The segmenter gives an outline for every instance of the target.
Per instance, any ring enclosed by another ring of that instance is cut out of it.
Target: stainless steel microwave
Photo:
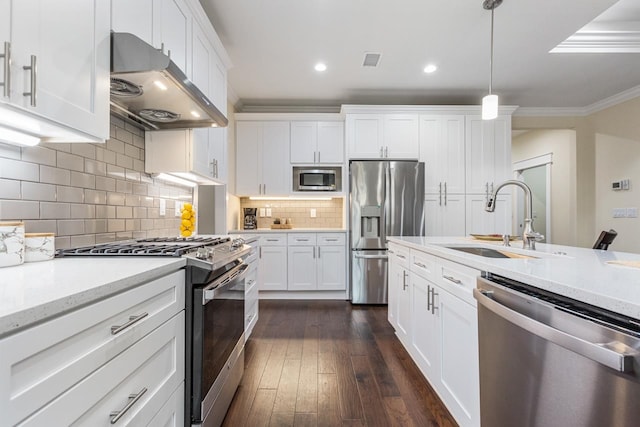
[[[293,191],[341,191],[342,179],[341,180],[342,171],[342,167],[324,167],[320,168],[306,167],[293,167]]]

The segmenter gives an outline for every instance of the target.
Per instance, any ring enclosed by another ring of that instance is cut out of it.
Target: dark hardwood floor
[[[344,301],[303,301],[261,300],[258,321],[245,349],[245,373],[224,421],[224,426],[417,426],[449,427],[457,425],[398,340],[386,318],[387,312],[386,306],[354,306]]]

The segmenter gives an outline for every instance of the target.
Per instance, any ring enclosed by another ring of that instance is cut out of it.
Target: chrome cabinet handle
[[[111,329],[111,335],[115,335],[121,332],[149,315],[145,312],[141,314],[136,316],[131,316],[129,317],[129,321],[122,325],[116,326],[112,326]]]
[[[462,281],[459,280],[452,276],[444,275],[443,274],[443,278],[445,278],[447,280],[459,285],[462,284]]]
[[[159,50],[163,55],[164,53],[164,42],[162,42],[161,45],[162,46],[158,49],[156,50]]]
[[[431,312],[434,316],[437,309],[438,311],[438,307],[436,307],[435,300],[436,296],[440,295],[435,291],[435,287],[433,288],[431,288]]]
[[[439,185],[439,206],[442,206],[442,182],[440,182]]]
[[[271,242],[277,242],[280,240],[276,239],[270,239],[269,238],[265,239],[266,241]]]
[[[418,266],[419,267],[423,268],[427,268],[426,265],[420,262],[414,261],[414,264]]]
[[[431,311],[431,287],[429,284],[427,287],[427,311]]]
[[[408,275],[406,271],[403,271],[403,290],[406,290],[408,285],[407,286],[406,279],[407,275]]]
[[[315,249],[317,248],[313,247],[312,250],[313,248],[313,257],[315,260],[316,256],[316,252]]]
[[[30,66],[23,66],[23,70],[30,70],[30,92],[23,92],[23,96],[30,96],[30,104],[32,107],[36,107],[37,80],[37,59],[35,55],[31,55]]]
[[[135,403],[146,393],[148,389],[145,386],[139,393],[135,394],[129,395],[129,401],[124,408],[118,411],[111,412],[109,416],[111,417],[110,424],[116,424]]]
[[[383,157],[383,148],[381,145],[380,150],[380,157]]]
[[[406,256],[399,254],[397,254],[397,257],[402,259],[406,259]]]
[[[339,240],[335,238],[326,238],[328,239],[324,239],[328,242],[335,242]]]
[[[488,201],[489,193],[489,189],[488,182],[486,182],[485,185],[485,205]]]
[[[313,155],[314,153],[314,161],[312,162],[317,163],[316,158],[317,152],[314,151]]]
[[[169,48],[167,51],[167,55],[170,59],[171,57],[171,51]]]
[[[296,237],[296,241],[301,242],[305,242],[309,241],[309,239],[297,238]]]
[[[318,151],[318,163],[322,162],[321,161],[320,159],[321,153],[322,152]]]
[[[263,194],[266,194],[266,184],[263,184]]]
[[[322,257],[321,256],[320,253],[321,255],[321,248],[322,247],[318,246],[318,258]]]
[[[448,183],[444,182],[444,205],[447,206],[447,184]]]
[[[0,83],[1,86],[3,86],[3,97],[10,97],[10,78],[11,66],[10,68],[11,62],[11,43],[6,41],[4,43],[4,53],[0,54],[0,58],[4,58],[4,82]]]
[[[638,351],[634,349],[619,351],[615,348],[618,342],[614,341],[607,343],[594,343],[572,335],[530,318],[503,305],[494,299],[492,291],[481,290],[474,287],[473,295],[479,304],[511,323],[516,325],[539,337],[556,344],[568,350],[581,355],[610,368],[620,372],[628,372],[633,371],[634,360],[638,355]],[[620,344],[622,348],[627,347]]]
[[[262,258],[262,247],[259,247],[259,258]]]
[[[386,146],[384,152],[385,153],[384,156],[385,158],[388,157],[388,146]]]

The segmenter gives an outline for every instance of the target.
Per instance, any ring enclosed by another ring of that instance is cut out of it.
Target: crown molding
[[[344,114],[369,114],[373,113],[386,114],[411,113],[440,114],[481,114],[481,105],[363,105],[343,104],[340,111]],[[503,105],[499,107],[499,114],[504,115],[510,115],[519,108],[516,106]]]
[[[302,113],[280,112],[258,112],[256,113],[243,111],[235,114],[233,118],[237,121],[254,120],[265,121],[276,120],[299,121],[344,121],[344,116],[339,113]]]
[[[596,102],[590,105],[585,108],[586,115],[592,114],[630,100],[640,96],[640,85],[634,87],[604,99]]]
[[[565,107],[521,107],[517,109],[513,115],[515,117],[578,117],[587,115],[585,108]]]
[[[243,105],[242,109],[238,111],[245,113],[290,113],[299,114],[297,113],[311,114],[320,113],[318,114],[336,113],[340,113],[340,106],[289,106],[281,105],[283,106],[273,105],[269,106],[251,105]]]

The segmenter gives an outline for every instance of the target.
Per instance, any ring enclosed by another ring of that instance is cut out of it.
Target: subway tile
[[[65,169],[82,172],[84,171],[84,159],[80,156],[75,155],[62,152],[57,152],[57,167]]]
[[[149,219],[153,219],[160,218],[159,212],[159,208],[148,208],[147,211],[147,216]]]
[[[70,218],[70,205],[67,203],[41,202],[40,205],[40,219],[66,219]]]
[[[140,180],[140,172],[135,172],[137,171],[127,169],[125,172],[125,174],[126,180],[130,181],[134,181],[139,182]]]
[[[79,172],[72,171],[70,179],[72,185],[80,187],[94,189],[95,187],[96,176],[90,174]]]
[[[30,233],[56,233],[57,229],[56,225],[57,221],[55,220],[26,220],[25,223],[25,232]]]
[[[125,169],[121,167],[109,164],[107,164],[107,174],[108,176],[120,179],[124,179],[125,177]]]
[[[132,238],[132,232],[128,231],[124,231],[126,232],[120,232],[116,233],[116,240],[127,240]]]
[[[94,204],[106,204],[106,191],[99,191],[88,189],[84,189],[84,199],[85,203]]]
[[[21,160],[21,147],[9,144],[0,143],[0,157],[5,158],[17,160]],[[139,156],[134,156],[137,158]]]
[[[148,195],[151,196],[158,196],[160,195],[160,191],[159,187],[156,181],[155,185],[149,187],[148,190]]]
[[[50,148],[56,151],[56,152],[60,152],[71,153],[71,144],[69,143],[44,143],[40,145],[45,147]]]
[[[77,236],[71,236],[70,241],[71,247],[75,248],[95,245],[96,242],[95,235],[89,234],[85,235]]]
[[[96,156],[95,160],[97,161],[104,162],[104,154],[106,150],[105,148],[100,147],[96,147]]]
[[[132,144],[133,142],[133,134],[125,129],[117,127],[116,130],[116,140],[123,141],[121,142]]]
[[[110,117],[110,124],[115,126],[116,127],[124,128],[125,127],[125,123],[124,120],[116,116],[112,115]]]
[[[140,157],[140,148],[136,147],[135,146],[130,144],[126,144],[125,147],[125,155],[133,159],[139,159]]]
[[[22,200],[48,201],[56,201],[56,186],[49,184],[43,184],[24,181],[21,183],[22,193]]]
[[[108,150],[105,150],[104,155],[102,161],[106,162],[104,163],[115,165],[116,161],[116,152]]]
[[[123,219],[109,219],[107,223],[107,226],[108,232],[116,232],[125,231],[125,220]]]
[[[148,237],[146,231],[133,231],[132,234],[132,238],[137,239],[144,239]]]
[[[117,180],[116,183],[116,191],[120,193],[124,193],[131,194],[133,191],[133,186],[131,182],[129,182],[122,180]]]
[[[62,169],[41,165],[40,168],[40,182],[55,184],[64,185],[70,185],[70,171]]]
[[[141,219],[141,226],[140,224],[141,230],[152,230],[154,227],[154,223],[153,219]]]
[[[56,165],[56,151],[52,149],[41,146],[36,146],[32,147],[24,147],[22,150],[22,160],[25,161],[36,163],[43,165],[54,166]]]
[[[144,183],[150,184],[154,184],[154,181],[151,175],[145,173],[141,173],[140,181]]]
[[[57,235],[62,236],[80,235],[85,233],[84,224],[84,220],[58,220],[57,223]]]
[[[145,184],[138,184],[134,183],[132,187],[132,190],[133,194],[146,196],[147,194],[147,185]]]
[[[35,201],[7,200],[0,200],[0,220],[15,220],[40,219],[39,202]]]
[[[21,181],[8,179],[0,179],[0,199],[21,199]]]
[[[147,208],[143,207],[134,207],[133,210],[133,217],[136,218],[147,218]]]
[[[81,204],[71,204],[70,211],[72,219],[80,218],[87,219],[95,218],[96,207],[95,205]]]
[[[110,138],[112,139],[107,140],[106,145],[107,150],[116,153],[124,154],[124,147],[125,143],[122,141],[114,138]],[[116,129],[116,136],[118,132],[118,129]]]
[[[107,219],[116,218],[116,206],[98,205],[96,207],[96,218],[103,219]]]
[[[142,173],[145,169],[144,170],[145,165],[143,160],[133,159],[133,169],[138,172]],[[142,178],[139,179],[142,180]]]
[[[140,230],[140,220],[138,219],[126,219],[126,221],[125,226],[127,231],[135,231]]]
[[[0,158],[0,178],[6,178],[30,181],[38,181],[40,176],[39,170],[39,166],[36,164],[12,159]]]
[[[116,165],[124,168],[131,169],[133,168],[133,159],[130,157],[124,154],[116,153]]]
[[[129,123],[125,122],[124,129],[130,132],[134,135],[140,136],[144,136],[144,130]]]
[[[95,235],[96,243],[97,244],[114,242],[116,240],[116,236],[115,233],[101,233]]]
[[[107,192],[107,204],[113,206],[124,206],[125,204],[125,195],[121,193]]]
[[[116,127],[112,122],[110,125],[110,137],[115,137]]]
[[[141,149],[144,149],[145,147],[145,141],[144,136],[140,136],[134,135],[133,140],[133,145]]]
[[[107,177],[103,177],[97,176],[96,179],[96,190],[113,191],[115,191],[116,187],[116,180],[112,178]]]
[[[140,206],[140,195],[126,194],[125,197],[125,205],[128,206]]]
[[[87,143],[74,143],[71,147],[72,154],[84,157],[90,159],[96,159],[96,149],[95,145]]]
[[[102,176],[106,175],[106,165],[104,162],[90,159],[85,159],[85,172],[90,174]]]
[[[71,248],[70,240],[70,236],[66,236],[62,237],[55,237],[55,248],[58,249],[67,249]]]
[[[85,233],[90,234],[103,233],[107,232],[107,219],[89,219],[85,221]]]
[[[83,188],[62,186],[57,186],[57,201],[59,202],[84,203],[84,192]]]
[[[141,197],[140,200],[140,205],[144,207],[151,208],[155,207],[154,206],[154,198],[152,197],[147,196],[145,197]]]
[[[116,209],[116,217],[119,218],[132,218],[133,216],[133,209],[132,207],[122,206],[117,206]]]

